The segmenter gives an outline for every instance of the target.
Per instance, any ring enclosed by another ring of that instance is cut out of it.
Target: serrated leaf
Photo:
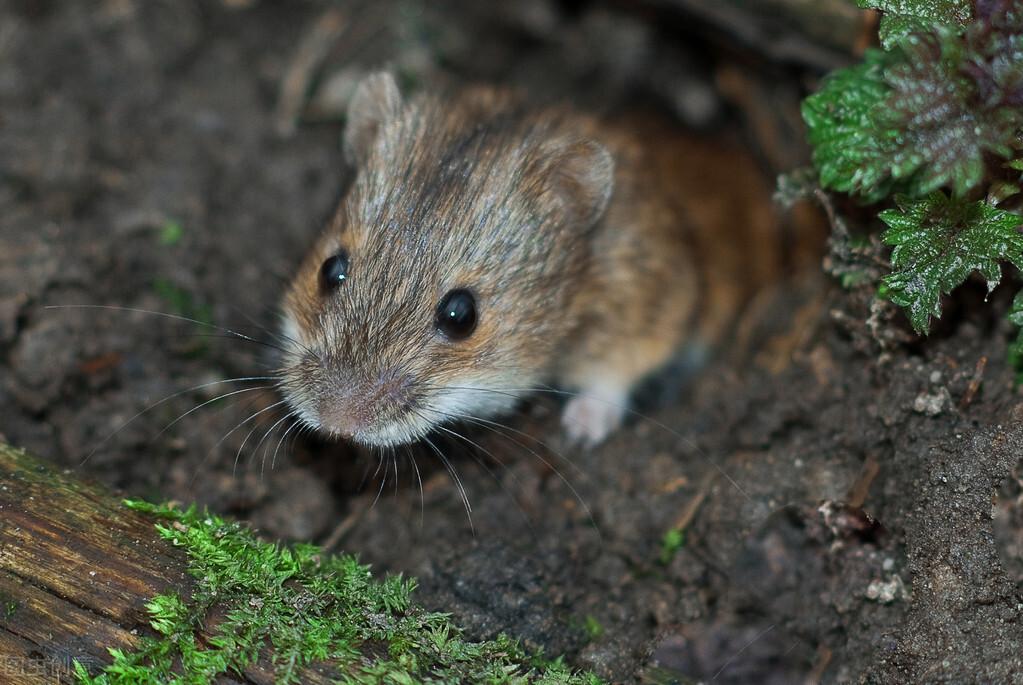
[[[962,284],[974,270],[984,277],[991,291],[1001,280],[1001,262],[1010,261],[1018,267],[1023,266],[1023,236],[1017,228],[1023,220],[1020,216],[996,208],[984,202],[967,202],[951,199],[942,192],[936,192],[919,201],[909,202],[904,198],[899,199],[900,209],[885,210],[879,216],[889,227],[882,236],[885,243],[893,246],[892,259],[893,273],[883,279],[889,299],[906,309],[914,329],[921,333],[928,331],[931,317],[940,318],[941,310],[940,297]]]
[[[999,0],[978,3],[978,20],[970,26],[965,38],[970,52],[965,70],[976,83],[981,104],[988,108],[1010,108],[1004,115],[1011,116],[1013,109],[1017,115],[1023,103],[1023,5],[1017,1]]]
[[[1002,87],[1023,81],[1023,62],[1017,55],[1023,51],[1023,30],[1018,49],[1008,47],[1011,43],[996,27],[978,24],[971,25],[965,37],[946,27],[936,27],[931,33],[911,35],[901,45],[902,56],[884,73],[891,95],[878,111],[879,125],[902,131],[891,158],[891,173],[895,179],[907,179],[907,189],[912,195],[922,196],[942,187],[950,187],[956,196],[963,196],[985,179],[985,155],[989,153],[1005,157],[1011,156],[1017,132],[1023,121],[1023,108],[1015,105],[1016,91]]]
[[[970,21],[973,7],[971,0],[856,0],[859,7],[870,9],[876,9],[884,12],[879,28],[879,37],[884,48],[889,50],[911,33],[930,31],[935,25],[962,27]]]
[[[861,5],[884,9],[893,20],[941,19],[950,23],[930,23],[925,30],[907,35],[892,52],[869,51],[862,64],[832,73],[818,93],[804,100],[803,113],[822,187],[860,195],[869,201],[879,201],[895,190],[918,198],[945,187],[961,198],[985,181],[988,156],[1017,157],[1023,141],[1018,134],[1023,124],[1023,11],[1012,9],[1012,3],[987,8],[964,31],[961,22],[969,18],[969,5],[942,0],[929,3],[906,0],[860,0]]]
[[[1008,353],[1010,365],[1015,369],[1017,375],[1016,378],[1017,383],[1023,382],[1023,289],[1015,295],[1008,317],[1010,322],[1021,329],[1018,333],[1014,341],[1010,343]]]
[[[959,71],[964,59],[962,42],[956,37],[942,30],[936,33],[912,36],[902,45],[907,59],[889,68],[885,76],[892,93],[879,115],[886,125],[903,131],[892,157],[892,176],[898,179],[913,176],[913,194],[922,196],[948,184],[960,196],[981,181],[984,175],[983,151],[990,146],[988,141],[999,138],[983,109],[974,106],[975,85]]]
[[[887,196],[890,151],[898,135],[898,130],[879,130],[874,114],[877,104],[887,99],[890,89],[884,79],[884,69],[890,58],[882,51],[868,50],[863,63],[833,72],[823,83],[819,92],[804,99],[801,112],[808,129],[808,138],[814,149],[813,160],[823,187],[842,192],[860,194],[873,202]]]
[[[1009,321],[1018,327],[1023,327],[1023,290],[1020,290],[1015,296],[1011,307],[1008,316]]]

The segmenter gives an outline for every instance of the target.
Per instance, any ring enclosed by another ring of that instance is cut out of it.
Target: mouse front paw
[[[565,407],[562,416],[562,424],[570,441],[588,447],[593,447],[604,441],[622,423],[626,409],[625,404],[627,398],[623,395],[608,397],[589,395],[580,395],[570,400]]]

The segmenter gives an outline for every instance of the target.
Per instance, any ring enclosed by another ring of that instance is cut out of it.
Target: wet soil
[[[940,329],[925,342],[903,341],[904,323],[867,291],[842,291],[820,272],[802,276],[757,303],[743,324],[749,344],[714,361],[671,394],[661,393],[604,446],[587,452],[560,439],[557,395],[536,398],[499,428],[436,437],[457,479],[424,447],[381,456],[285,431],[269,382],[221,383],[222,379],[261,376],[273,369],[276,308],[284,282],[337,200],[347,173],[339,151],[338,100],[369,64],[391,63],[411,86],[437,78],[506,80],[545,97],[567,94],[593,108],[639,99],[658,102],[686,125],[749,136],[762,112],[719,94],[735,73],[707,56],[708,46],[675,40],[669,60],[641,19],[537,1],[498,19],[457,3],[339,5],[349,28],[322,51],[295,129],[280,94],[302,47],[331,5],[314,3],[105,1],[100,3],[0,2],[0,435],[85,476],[136,496],[198,502],[249,521],[271,538],[314,541],[359,554],[378,569],[418,576],[422,603],[453,613],[475,638],[506,632],[617,682],[1014,682],[1023,672],[1020,583],[1023,578],[1023,406],[1006,363],[1005,292],[985,306],[978,290],[958,296]],[[766,175],[805,152],[783,137],[779,152],[763,147]],[[256,343],[172,317],[186,317],[252,335]],[[687,65],[673,80],[654,76],[653,64]],[[799,94],[798,74],[770,92]]]

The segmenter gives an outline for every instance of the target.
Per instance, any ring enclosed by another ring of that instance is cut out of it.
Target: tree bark
[[[152,634],[145,605],[155,595],[175,591],[187,602],[194,587],[184,552],[158,536],[152,517],[126,508],[121,501],[100,488],[76,481],[69,472],[59,472],[17,449],[0,443],[0,682],[5,684],[74,683],[73,662],[77,659],[93,673],[112,661],[107,649],[133,650],[144,635]],[[243,683],[271,683],[274,679],[267,659],[245,671]],[[302,683],[329,683],[328,675],[308,668],[300,677]]]

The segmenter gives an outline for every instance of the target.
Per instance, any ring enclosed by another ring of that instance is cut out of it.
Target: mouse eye
[[[465,289],[455,289],[447,293],[442,299],[437,307],[435,324],[438,330],[451,340],[460,340],[469,337],[474,330],[477,322],[477,315],[475,299],[471,292]]]
[[[347,277],[349,266],[349,258],[347,252],[342,249],[335,254],[325,260],[321,266],[320,271],[320,283],[323,290],[332,290],[341,284]]]

